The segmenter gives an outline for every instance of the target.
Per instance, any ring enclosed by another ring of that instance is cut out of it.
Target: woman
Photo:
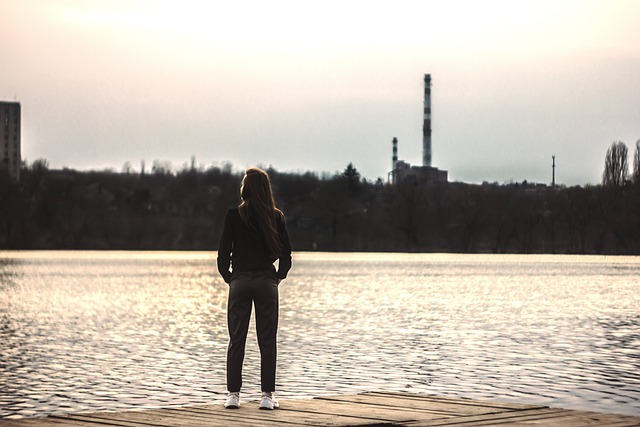
[[[239,206],[228,211],[219,245],[217,262],[218,270],[229,287],[228,308],[228,324],[230,339],[227,355],[227,387],[229,392],[225,407],[236,410],[240,405],[239,395],[242,384],[242,368],[247,334],[253,302],[256,312],[256,328],[261,357],[261,385],[262,395],[259,409],[277,409],[279,405],[274,395],[276,368],[276,338],[278,323],[278,285],[286,276],[291,267],[291,248],[286,228],[284,215],[275,205],[271,184],[267,173],[258,168],[253,167],[246,170],[240,191],[242,200]],[[277,272],[274,266],[275,260],[279,260]]]

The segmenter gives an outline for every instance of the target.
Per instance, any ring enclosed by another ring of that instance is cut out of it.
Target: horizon
[[[192,169],[199,173],[204,173],[213,168],[224,169],[228,165],[232,174],[241,176],[248,167],[257,167],[267,172],[272,169],[279,174],[295,174],[300,175],[311,174],[322,180],[334,178],[343,174],[348,165],[352,165],[359,174],[359,178],[373,185],[380,179],[384,184],[392,184],[387,178],[380,177],[370,178],[362,175],[354,163],[350,161],[342,170],[330,171],[304,170],[281,170],[273,165],[251,165],[240,168],[229,161],[215,161],[210,164],[196,163]],[[144,172],[139,168],[132,167],[126,171],[124,164],[119,169],[112,167],[94,168],[77,168],[70,166],[52,167],[47,163],[47,170],[61,172],[68,171],[82,173],[103,173],[141,175],[153,175],[152,167],[145,163],[145,168]],[[552,187],[552,181],[546,182],[531,181],[526,179],[518,181],[512,179],[501,182],[485,180],[472,182],[457,180],[447,180],[447,184],[490,185],[508,186],[513,185],[544,185],[548,187]],[[191,171],[191,162],[184,162],[179,167],[172,164],[168,165],[166,161],[159,160],[160,166],[165,171],[169,165],[169,171],[172,176]],[[599,182],[593,183],[571,184],[555,183],[555,187],[561,188],[597,186],[602,184],[602,178]],[[27,163],[27,167],[32,167],[35,161],[48,161],[41,158],[31,162],[26,159],[22,161]],[[604,172],[604,158],[603,160],[603,174]]]

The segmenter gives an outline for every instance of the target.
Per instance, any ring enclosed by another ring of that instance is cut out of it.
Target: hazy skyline
[[[413,164],[421,164],[423,75],[432,74],[433,136],[433,166],[449,171],[450,181],[551,181],[551,155],[556,155],[556,182],[569,185],[599,183],[606,151],[613,141],[625,141],[631,154],[640,135],[640,3],[636,1],[398,1],[385,3],[354,1],[312,3],[288,1],[258,2],[159,1],[0,0],[0,99],[22,103],[22,156],[29,161],[45,157],[53,168],[95,169],[112,168],[119,171],[127,160],[138,171],[142,160],[149,171],[154,160],[169,161],[178,169],[194,155],[198,164],[230,162],[240,169],[253,164],[270,165],[281,171],[336,172],[352,162],[366,179],[386,178],[391,166],[391,140],[399,138],[399,158]]]

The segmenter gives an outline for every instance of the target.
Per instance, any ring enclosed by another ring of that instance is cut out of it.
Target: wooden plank
[[[547,408],[547,406],[543,406],[527,404],[522,404],[506,402],[489,401],[485,401],[466,398],[450,398],[436,395],[419,393],[384,392],[375,391],[359,393],[362,395],[366,395],[394,397],[400,399],[405,399],[428,400],[440,402],[451,403],[455,405],[465,404],[467,405],[487,407],[498,408],[513,410],[539,408]]]
[[[221,420],[222,425],[240,425],[244,426],[248,425],[257,426],[279,426],[283,425],[288,427],[295,426],[318,425],[334,425],[331,421],[326,421],[330,424],[322,424],[322,419],[303,413],[289,412],[283,408],[272,411],[262,411],[258,410],[258,403],[254,402],[246,403],[245,401],[240,409],[234,410],[225,409],[222,405],[211,405],[195,407],[188,407],[177,409],[172,409],[172,411],[183,413],[187,412],[192,416],[198,417],[204,420],[210,420],[214,419]],[[337,425],[344,425],[339,423]]]
[[[89,414],[86,415],[82,414],[70,414],[64,418],[60,418],[61,422],[58,426],[73,426],[96,427],[140,427],[141,423],[119,420],[105,420],[100,418],[94,417]]]
[[[248,425],[255,426],[280,426],[293,427],[309,425],[307,422],[294,415],[289,417],[285,416],[277,417],[270,411],[259,411],[256,404],[256,408],[250,409],[243,408],[236,410],[226,410],[220,411],[213,409],[196,408],[190,407],[185,410],[202,419],[207,420],[210,424],[214,419],[220,426],[244,426]]]
[[[349,395],[351,396],[321,397],[316,399],[348,402],[356,404],[371,404],[383,407],[391,407],[408,409],[416,411],[428,412],[433,414],[446,415],[471,415],[500,413],[505,411],[516,410],[507,408],[490,406],[488,405],[468,404],[465,402],[444,402],[428,399],[404,399],[400,400],[394,397],[377,395]]]
[[[354,405],[348,402],[314,399],[292,399],[283,403],[279,411],[292,411],[300,414],[305,413],[319,415],[328,415],[335,416],[339,414],[343,416],[368,419],[374,422],[402,422],[422,419],[443,417],[450,415],[433,414],[422,411],[416,411],[408,409],[393,407],[385,407],[373,404],[360,404]],[[186,407],[185,410],[206,414],[219,411],[215,408],[199,406],[197,407]],[[296,414],[292,414],[290,418],[294,419],[300,415]]]
[[[313,403],[312,400],[298,401],[291,400],[282,405],[277,411],[257,411],[257,404],[252,408],[245,405],[239,410],[226,410],[221,405],[211,406],[205,409],[192,407],[184,409],[207,418],[223,415],[226,420],[232,417],[236,420],[239,415],[255,426],[254,422],[265,421],[266,416],[268,421],[277,425],[296,423],[302,425],[336,426],[353,425],[368,425],[381,421],[373,414],[365,412],[354,414],[350,407],[344,407],[342,411],[333,411],[322,408],[322,402]]]
[[[7,423],[6,421],[0,420],[0,427],[59,427],[63,426],[72,427],[104,427],[108,424],[97,424],[91,421],[82,421],[70,419],[66,416],[52,416],[44,418],[35,418],[16,420],[15,423]],[[131,425],[109,424],[107,425],[111,426],[132,427]]]
[[[614,414],[575,411],[565,410],[566,420],[559,420],[558,425],[562,427],[585,426],[614,427],[636,426],[640,426],[640,417],[636,417]]]
[[[116,426],[119,427],[129,427],[145,425],[139,422],[135,422],[123,420],[111,419],[105,419],[98,417],[94,417],[90,415],[83,415],[79,414],[77,415],[71,414],[66,418],[64,419],[65,423],[61,425],[77,426],[94,427]],[[151,423],[150,426],[155,426]]]
[[[256,408],[247,408],[246,405],[237,410],[226,410],[219,404],[219,410],[206,414],[200,414],[190,411],[175,409],[118,413],[102,413],[92,414],[90,418],[102,420],[115,420],[141,423],[147,426],[162,427],[211,426],[214,421],[225,426],[244,426],[248,425],[257,426],[298,426],[302,425],[319,426],[367,425],[372,423],[372,419],[364,419],[347,415],[331,415],[300,413],[281,409],[273,411],[260,411]]]
[[[328,396],[327,399],[337,399],[352,400],[355,402],[368,402],[383,405],[392,405],[400,407],[405,407],[414,406],[417,408],[435,408],[443,405],[447,405],[466,412],[471,411],[485,410],[498,412],[514,410],[535,408],[535,406],[527,405],[521,405],[497,404],[493,402],[479,401],[467,399],[453,399],[441,398],[430,395],[409,395],[405,396],[380,393],[362,393],[357,395]],[[471,408],[457,408],[460,406],[467,406]],[[326,397],[318,397],[318,399],[322,399]],[[452,412],[447,409],[446,412]]]
[[[0,420],[0,426],[3,427],[49,427],[53,426],[57,427],[61,426],[59,424],[50,422],[47,418],[32,418],[28,419],[6,419]]]
[[[457,417],[445,420],[428,420],[406,423],[405,427],[426,427],[441,426],[458,427],[481,426],[503,425],[514,426],[529,426],[536,425],[540,426],[567,427],[581,425],[583,424],[571,424],[572,419],[577,419],[581,414],[573,414],[569,411],[558,409],[533,409],[529,410],[522,410],[497,414],[491,414],[472,416],[465,416]],[[584,420],[588,419],[584,416]],[[586,426],[591,424],[584,424]]]
[[[528,419],[492,420],[487,420],[483,422],[477,422],[461,424],[456,424],[453,426],[462,426],[466,427],[475,426],[491,426],[528,427],[544,426],[551,427],[587,427],[591,426],[604,427],[636,427],[640,425],[638,422],[615,422],[611,424],[599,422],[589,418],[577,416],[560,417],[543,419]]]
[[[199,419],[194,419],[184,414],[175,417],[161,410],[156,410],[152,411],[135,411],[119,413],[97,413],[80,417],[73,416],[72,419],[96,422],[102,422],[106,423],[113,422],[120,422],[140,426],[167,427],[197,427],[212,426],[211,421]]]
[[[152,410],[150,411],[105,412],[103,413],[95,413],[83,415],[70,415],[71,419],[97,423],[125,423],[157,427],[174,425],[181,426],[194,425],[194,427],[200,424],[199,420],[192,420],[189,416],[173,417],[164,412],[166,410]]]

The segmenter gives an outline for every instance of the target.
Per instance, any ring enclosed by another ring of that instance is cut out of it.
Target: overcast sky
[[[386,178],[391,166],[392,138],[399,138],[399,159],[421,165],[423,76],[432,75],[433,165],[449,171],[450,181],[551,181],[551,155],[556,155],[557,181],[569,185],[600,182],[606,151],[613,141],[624,140],[631,154],[640,135],[640,1],[599,0],[471,1],[272,1],[0,0],[0,99],[22,103],[22,156],[29,161],[44,157],[55,168],[120,170],[128,160],[137,171],[144,160],[149,170],[154,160],[169,161],[178,169],[192,157],[205,166],[230,160],[239,170],[256,163],[283,171],[336,172],[352,162],[365,178]]]

